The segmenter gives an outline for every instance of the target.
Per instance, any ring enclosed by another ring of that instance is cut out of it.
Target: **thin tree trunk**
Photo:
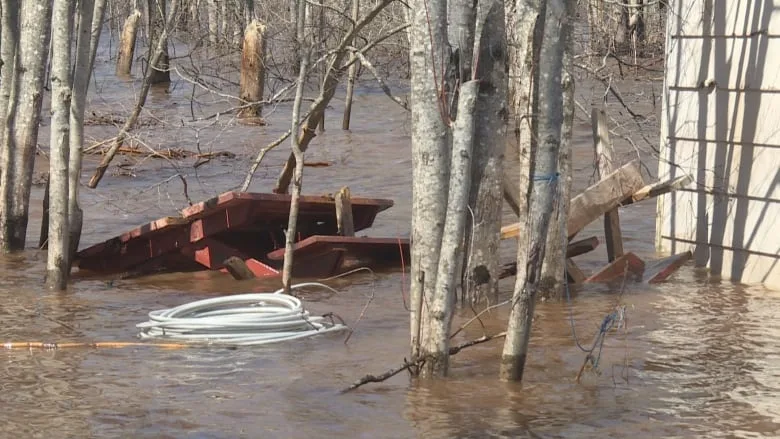
[[[70,127],[69,120],[71,101],[70,61],[71,53],[70,2],[66,0],[54,0],[52,19],[52,64],[51,81],[52,99],[50,172],[49,183],[50,191],[49,210],[48,247],[46,282],[49,289],[66,290],[69,271],[68,259],[69,245],[68,198],[68,172]]]
[[[155,84],[170,83],[169,57],[168,50],[168,38],[173,29],[165,24],[170,20],[165,19],[169,15],[166,11],[166,0],[148,0],[151,17],[151,30],[150,47],[156,47],[160,52],[156,62],[152,63],[148,66],[149,71],[148,76],[150,84]],[[175,16],[177,12],[176,8],[172,8],[170,15]]]
[[[355,83],[357,78],[357,73],[360,65],[356,58],[356,56],[353,52],[350,56],[350,64],[346,89],[345,106],[342,123],[342,130],[349,130]],[[359,15],[359,10],[360,0],[352,0],[352,16],[353,24],[357,22]]]
[[[541,279],[539,283],[539,291],[542,296],[549,298],[560,298],[564,281],[566,261],[565,254],[568,242],[566,228],[568,220],[568,210],[571,196],[572,170],[571,153],[572,155],[571,141],[573,128],[574,108],[574,94],[575,86],[573,77],[567,73],[563,74],[563,110],[564,118],[561,133],[561,144],[559,152],[558,165],[559,179],[558,190],[547,236],[546,247]]]
[[[304,159],[304,151],[301,147],[299,137],[294,134],[291,138],[291,148],[296,161],[288,225],[286,232],[286,243],[282,277],[282,281],[285,293],[290,294],[293,263],[293,248],[297,231],[297,222],[299,207],[299,200],[302,188],[303,167]],[[310,45],[304,27],[299,27],[297,37],[298,45],[301,49],[301,61],[295,99],[293,104],[291,128],[291,133],[297,133],[299,128],[300,111],[309,63]],[[299,13],[298,20],[305,22],[310,9],[303,0],[299,0],[298,9]]]
[[[504,178],[511,184],[516,181],[519,197],[516,201],[521,230],[517,239],[517,261],[526,260],[529,247],[529,225],[528,208],[531,185],[530,174],[537,143],[535,133],[537,122],[537,111],[536,107],[538,84],[535,72],[538,66],[544,20],[540,0],[515,0],[512,11],[507,14],[507,31],[510,43],[508,52],[509,62],[509,87],[510,107],[514,116],[513,126],[514,132],[513,156],[517,158],[518,164],[515,172],[506,174]],[[523,264],[518,264],[516,278],[521,279],[525,278],[527,266]]]
[[[18,79],[17,75],[19,60],[17,55],[19,40],[19,0],[2,0],[2,34],[0,38],[0,82],[0,137],[0,172],[4,169],[9,169],[15,149],[9,131],[14,122],[16,114],[16,99]],[[3,192],[0,207],[7,205],[9,201],[7,192]]]
[[[497,295],[500,266],[499,253],[503,190],[502,182],[507,112],[506,38],[504,3],[500,0],[478,5],[477,23],[484,23],[484,32],[479,24],[475,30],[475,38],[480,38],[478,44],[479,52],[473,55],[477,62],[470,68],[475,69],[481,84],[476,108],[475,143],[469,204],[474,217],[465,237],[471,241],[469,250],[465,256],[467,300],[475,303],[479,296],[479,289],[490,295]]]
[[[325,109],[334,95],[343,71],[342,65],[348,52],[347,47],[357,34],[381,12],[393,0],[381,0],[372,8],[366,16],[362,18],[354,28],[343,37],[338,47],[332,51],[333,55],[327,67],[324,84],[319,95],[310,106],[309,113],[304,125],[299,143],[301,149],[305,152],[310,142],[316,135],[316,129],[323,116]],[[295,156],[291,153],[281,173],[273,190],[274,193],[287,193],[296,163]]]
[[[245,104],[261,101],[263,97],[265,76],[265,66],[266,38],[265,39],[266,26],[254,19],[247,27],[245,34],[242,50],[242,59],[240,83],[240,98]],[[239,117],[260,117],[262,113],[262,104],[257,103],[243,109],[239,113]]]
[[[116,75],[121,76],[129,76],[131,72],[135,49],[138,26],[141,16],[141,12],[136,9],[131,14],[125,21],[121,35],[119,45],[119,50],[117,58],[116,71]]]
[[[439,91],[445,84],[440,74],[450,59],[447,41],[447,5],[445,0],[413,0],[410,5],[411,22],[410,37],[411,92],[412,112],[412,174],[413,178],[412,209],[410,316],[411,344],[411,358],[419,358],[429,354],[430,316],[436,291],[439,257],[447,206],[447,190],[449,182],[449,149],[446,104],[439,95]],[[425,373],[440,374],[446,372],[446,363],[437,360]],[[437,358],[444,360],[438,352]]]
[[[81,182],[82,162],[84,138],[84,117],[89,86],[97,50],[103,26],[103,19],[105,12],[106,0],[82,0],[80,12],[80,25],[77,35],[74,72],[79,72],[73,75],[73,87],[70,114],[70,139],[68,212],[70,231],[70,238],[69,265],[72,263],[79,246],[83,223],[83,212],[79,204],[79,193]]]
[[[518,267],[524,266],[529,267],[524,277],[517,277],[513,295],[507,334],[502,355],[500,377],[506,380],[521,380],[527,356],[536,297],[540,278],[550,217],[555,200],[557,179],[557,163],[560,146],[563,117],[561,80],[565,44],[569,39],[565,37],[569,27],[565,11],[565,0],[547,0],[541,8],[545,21],[543,28],[544,40],[540,51],[539,66],[535,75],[538,82],[538,127],[536,131],[539,147],[534,166],[534,183],[529,208],[531,241],[527,257],[517,261]]]
[[[50,28],[51,2],[46,0],[26,0],[21,7],[21,20],[18,56],[20,61],[20,69],[17,86],[25,85],[18,90],[18,103],[15,109],[14,124],[6,140],[6,152],[7,161],[2,168],[2,176],[0,180],[0,192],[3,201],[0,210],[0,248],[4,251],[20,250],[24,248],[28,222],[29,202],[43,93],[46,62],[50,38]]]
[[[213,45],[217,45],[219,38],[219,11],[217,3],[217,0],[207,0],[207,8],[208,30],[208,38],[209,42]]]
[[[129,132],[135,125],[145,104],[151,84],[150,76],[154,70],[151,66],[156,66],[163,54],[164,48],[167,44],[167,38],[168,30],[173,28],[174,21],[178,12],[179,0],[173,0],[171,4],[171,9],[161,35],[151,56],[150,67],[147,71],[142,82],[140,93],[132,114],[126,121],[116,138],[112,146],[101,161],[89,182],[87,187],[95,188],[103,177],[111,161],[124,142]]]

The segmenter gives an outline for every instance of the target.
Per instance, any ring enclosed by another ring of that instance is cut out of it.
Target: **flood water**
[[[377,374],[399,365],[408,354],[408,316],[403,303],[405,277],[401,274],[359,274],[331,283],[340,293],[305,292],[305,306],[315,313],[334,311],[352,325],[372,299],[348,344],[338,335],[264,347],[231,350],[217,347],[175,350],[142,346],[122,349],[22,350],[0,351],[0,431],[4,437],[85,437],[306,438],[310,437],[429,438],[532,437],[536,438],[669,437],[779,437],[780,429],[780,295],[757,287],[748,287],[710,278],[704,271],[687,265],[668,281],[656,286],[628,284],[621,296],[620,286],[592,285],[574,289],[571,303],[543,302],[538,305],[524,383],[503,383],[497,380],[501,340],[472,347],[452,358],[451,378],[434,382],[411,381],[406,374],[341,395],[340,390],[367,373]],[[113,166],[97,190],[82,189],[86,219],[82,245],[94,244],[151,219],[172,214],[187,204],[177,172],[187,178],[189,195],[195,202],[238,186],[243,179],[248,156],[288,129],[289,106],[266,111],[268,127],[239,126],[229,117],[191,123],[190,85],[179,81],[171,92],[153,95],[139,139],[154,148],[177,147],[233,151],[240,159],[218,159],[194,169],[192,159],[176,162],[136,157],[117,157],[128,175],[118,175]],[[228,293],[270,291],[275,285],[237,282],[219,273],[173,274],[118,281],[76,279],[67,293],[52,293],[43,288],[44,252],[32,251],[4,257],[0,266],[0,341],[136,341],[136,324],[146,320],[149,311]],[[396,206],[378,216],[371,236],[409,236],[411,177],[408,116],[367,82],[356,99],[352,133],[339,130],[342,101],[335,101],[327,119],[328,130],[316,138],[306,159],[327,162],[332,166],[305,169],[305,193],[328,193],[348,184],[354,195],[393,198]],[[111,64],[100,59],[90,111],[127,115],[137,83],[113,79]],[[579,384],[574,380],[585,357],[572,338],[572,321],[583,345],[589,345],[604,316],[620,304],[627,306],[627,327],[607,336],[598,371],[586,373]],[[621,211],[626,247],[643,257],[655,257],[653,246],[655,204],[650,201]],[[575,187],[583,188],[591,177],[591,126],[580,121],[575,128]],[[251,189],[269,191],[289,148],[286,143],[268,155]],[[456,337],[456,343],[504,330],[507,310],[498,310]],[[593,272],[605,261],[604,249],[576,259],[585,271]],[[29,244],[37,243],[41,190],[34,193]],[[229,106],[203,94],[197,107],[202,116]],[[98,140],[112,136],[117,128],[95,126],[87,132]],[[460,310],[455,326],[472,317],[473,310]],[[84,182],[92,173],[97,157],[86,161]],[[581,236],[604,235],[595,223]],[[512,281],[501,284],[503,296],[510,294]],[[48,131],[42,130],[41,144],[48,144]],[[502,252],[511,258],[511,245]]]

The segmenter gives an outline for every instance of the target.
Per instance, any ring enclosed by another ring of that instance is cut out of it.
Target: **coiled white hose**
[[[283,293],[281,289],[273,293],[258,293],[234,295],[196,301],[173,308],[153,311],[149,313],[149,321],[135,325],[141,329],[140,338],[163,338],[196,342],[238,345],[261,345],[303,338],[348,329],[345,325],[333,322],[325,317],[311,316],[303,307],[300,299]],[[335,291],[325,285],[317,283],[294,284],[291,288],[296,289],[309,286],[319,286]]]

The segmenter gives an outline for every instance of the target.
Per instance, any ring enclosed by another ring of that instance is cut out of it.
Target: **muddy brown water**
[[[0,351],[0,434],[5,437],[258,437],[267,438],[350,437],[378,438],[521,437],[775,437],[780,435],[780,322],[780,294],[714,279],[688,265],[667,282],[656,286],[628,284],[621,298],[620,286],[594,285],[574,290],[572,304],[545,301],[538,305],[525,380],[522,385],[497,381],[501,341],[474,346],[453,358],[450,379],[417,383],[404,374],[341,396],[338,391],[366,373],[380,373],[399,364],[408,353],[408,315],[403,306],[404,278],[400,273],[361,274],[333,283],[341,293],[305,292],[305,305],[315,313],[334,311],[351,323],[359,316],[369,297],[373,298],[348,345],[337,335],[260,348],[168,350],[153,348]],[[186,177],[190,197],[196,201],[238,186],[248,165],[244,158],[288,129],[289,106],[266,111],[268,127],[243,127],[226,115],[217,121],[189,122],[191,87],[179,81],[171,93],[156,92],[144,117],[157,122],[142,131],[139,138],[153,147],[182,147],[233,151],[241,160],[216,160],[194,170],[192,161],[171,162],[118,156],[132,176],[116,175],[114,166],[97,190],[82,189],[86,220],[83,245],[95,243],[151,219],[172,213],[186,205],[177,171]],[[51,293],[42,287],[45,254],[34,250],[3,257],[0,267],[0,341],[135,341],[136,327],[149,311],[221,294],[268,291],[276,285],[237,282],[216,273],[172,274],[109,283],[102,280],[75,280],[67,293]],[[307,168],[304,183],[307,193],[333,192],[347,183],[356,195],[393,198],[396,205],[377,217],[372,236],[408,236],[410,212],[411,176],[407,115],[369,85],[356,98],[352,133],[339,131],[341,101],[328,114],[327,131],[317,137],[307,158],[332,164],[326,168]],[[573,340],[569,312],[583,344],[589,344],[603,318],[618,302],[627,306],[628,327],[607,337],[598,372],[587,373],[579,385],[574,379],[585,357]],[[136,82],[122,82],[112,77],[110,63],[100,62],[90,108],[99,113],[126,111]],[[628,250],[653,258],[654,205],[651,201],[623,210],[622,220]],[[580,121],[575,131],[575,186],[582,188],[591,177],[590,126]],[[286,144],[269,155],[251,189],[268,191],[288,150]],[[457,336],[457,342],[504,330],[507,312],[499,310]],[[205,116],[229,105],[201,93],[197,110]],[[37,242],[41,191],[34,193],[29,242]],[[603,248],[578,260],[585,271],[596,270],[605,258]],[[115,132],[111,127],[89,127],[88,136],[104,138]],[[473,315],[472,310],[460,310],[456,325]],[[96,157],[86,162],[85,181],[94,166]],[[584,232],[602,236],[597,223]],[[502,295],[510,293],[513,282],[502,283]],[[512,257],[511,246],[503,249],[504,258]],[[45,126],[40,143],[47,144]]]

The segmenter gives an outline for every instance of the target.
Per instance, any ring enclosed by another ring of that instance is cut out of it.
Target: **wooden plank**
[[[338,191],[335,197],[336,216],[337,218],[338,234],[342,236],[353,236],[355,235],[350,192],[349,188],[345,186]]]
[[[567,247],[567,252],[566,257],[571,258],[587,253],[593,250],[598,247],[599,243],[599,239],[595,237],[588,238],[569,243]]]
[[[641,278],[644,271],[645,265],[643,261],[631,252],[626,253],[607,265],[596,273],[585,280],[585,282],[608,282],[623,277],[627,272]]]
[[[592,125],[595,153],[597,164],[597,173],[599,180],[614,171],[616,163],[614,147],[611,141],[607,121],[607,117],[603,107],[595,108],[592,109]],[[607,249],[608,261],[612,262],[617,258],[623,255],[623,241],[619,215],[617,206],[604,214],[605,241]]]
[[[633,160],[588,188],[582,193],[573,198],[570,205],[567,228],[569,240],[586,226],[610,210],[614,209],[624,199],[645,186],[641,173],[638,160]],[[501,238],[505,239],[519,236],[519,222],[502,227],[501,232]]]
[[[685,175],[668,181],[654,183],[645,186],[621,202],[621,206],[625,206],[644,200],[656,197],[688,186],[693,180],[692,175]]]
[[[652,262],[646,268],[643,277],[643,282],[650,283],[658,283],[665,280],[679,269],[683,265],[692,258],[692,251],[687,251],[682,253],[674,255]]]
[[[587,277],[584,273],[576,264],[573,260],[567,258],[566,263],[566,272],[570,283],[577,284],[583,283]]]
[[[221,270],[225,268],[225,262],[232,257],[240,258],[256,277],[276,276],[279,272],[273,268],[244,254],[240,251],[218,240],[211,238],[206,238],[194,244],[181,249],[181,254],[186,256],[205,267],[212,270]]]

